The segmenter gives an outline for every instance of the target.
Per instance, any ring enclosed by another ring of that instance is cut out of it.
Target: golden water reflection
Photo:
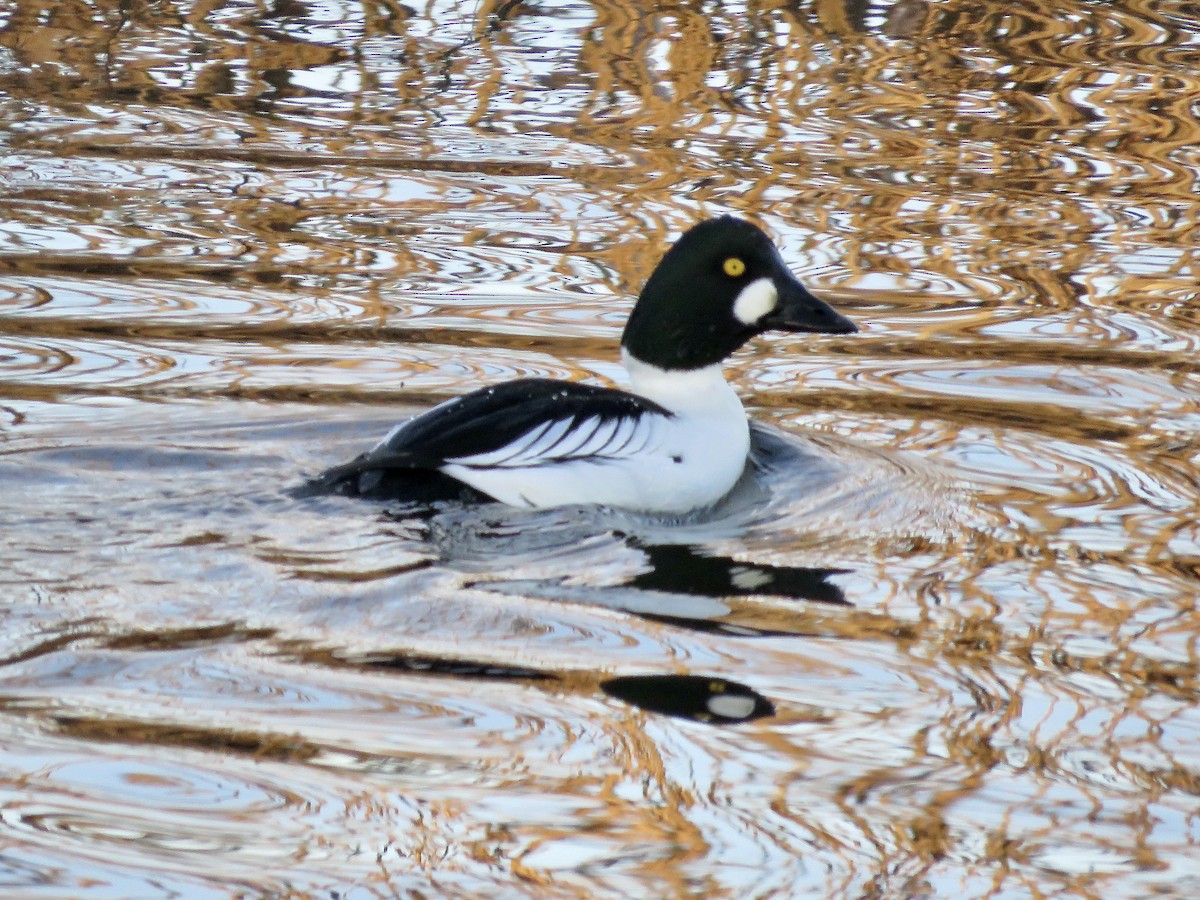
[[[768,896],[1196,895],[1200,771],[1195,598],[1200,570],[1197,262],[1200,25],[1186,2],[974,2],[399,3],[392,0],[14,0],[0,15],[0,574],[8,600],[0,650],[4,881],[13,891],[346,894]],[[729,367],[759,421],[795,432],[812,468],[767,503],[675,538],[634,523],[566,517],[390,519],[363,505],[294,502],[281,489],[363,447],[404,413],[479,384],[522,375],[617,380],[616,341],[631,300],[669,240],[698,218],[728,210],[762,221],[801,277],[864,326],[853,338],[761,340]],[[775,714],[726,728],[647,710],[603,686],[643,675],[689,676],[765,698]],[[824,572],[847,608],[814,596],[679,589],[681,545],[750,583],[765,572]]]

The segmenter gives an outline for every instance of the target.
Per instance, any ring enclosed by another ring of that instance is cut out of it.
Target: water
[[[6,896],[949,896],[1193,896],[1200,890],[1197,644],[1200,332],[1196,256],[1200,26],[1188,4],[837,3],[759,4],[273,2],[136,3],[23,0],[0,7],[0,566],[5,602],[0,648],[0,883]],[[670,240],[699,218],[728,211],[756,217],[808,285],[861,325],[859,336],[761,338],[728,367],[757,422],[760,470],[729,505],[701,522],[667,523],[600,510],[411,512],[339,499],[295,501],[285,489],[367,447],[402,416],[481,383],[526,375],[619,382],[616,340],[635,294]]]

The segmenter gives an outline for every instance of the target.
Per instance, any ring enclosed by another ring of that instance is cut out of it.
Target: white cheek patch
[[[765,316],[776,308],[779,296],[775,287],[770,278],[760,278],[747,285],[738,295],[733,305],[734,316],[745,325],[755,325]]]
[[[732,719],[745,719],[753,713],[755,708],[755,701],[753,697],[741,695],[720,694],[707,698],[706,704],[710,713]]]

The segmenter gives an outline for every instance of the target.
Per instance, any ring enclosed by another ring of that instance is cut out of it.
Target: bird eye
[[[727,276],[736,278],[744,274],[746,269],[746,264],[740,257],[729,257],[723,261],[723,271]]]

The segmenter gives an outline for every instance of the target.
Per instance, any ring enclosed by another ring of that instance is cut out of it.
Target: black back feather
[[[546,423],[573,420],[576,424],[595,417],[603,422],[651,413],[670,417],[671,413],[649,399],[614,389],[557,380],[533,378],[518,380],[480,389],[430,409],[405,423],[389,439],[349,463],[331,468],[296,492],[303,496],[335,494],[383,499],[405,499],[422,502],[444,499],[475,500],[485,496],[439,471],[442,466],[453,460],[499,450]]]

